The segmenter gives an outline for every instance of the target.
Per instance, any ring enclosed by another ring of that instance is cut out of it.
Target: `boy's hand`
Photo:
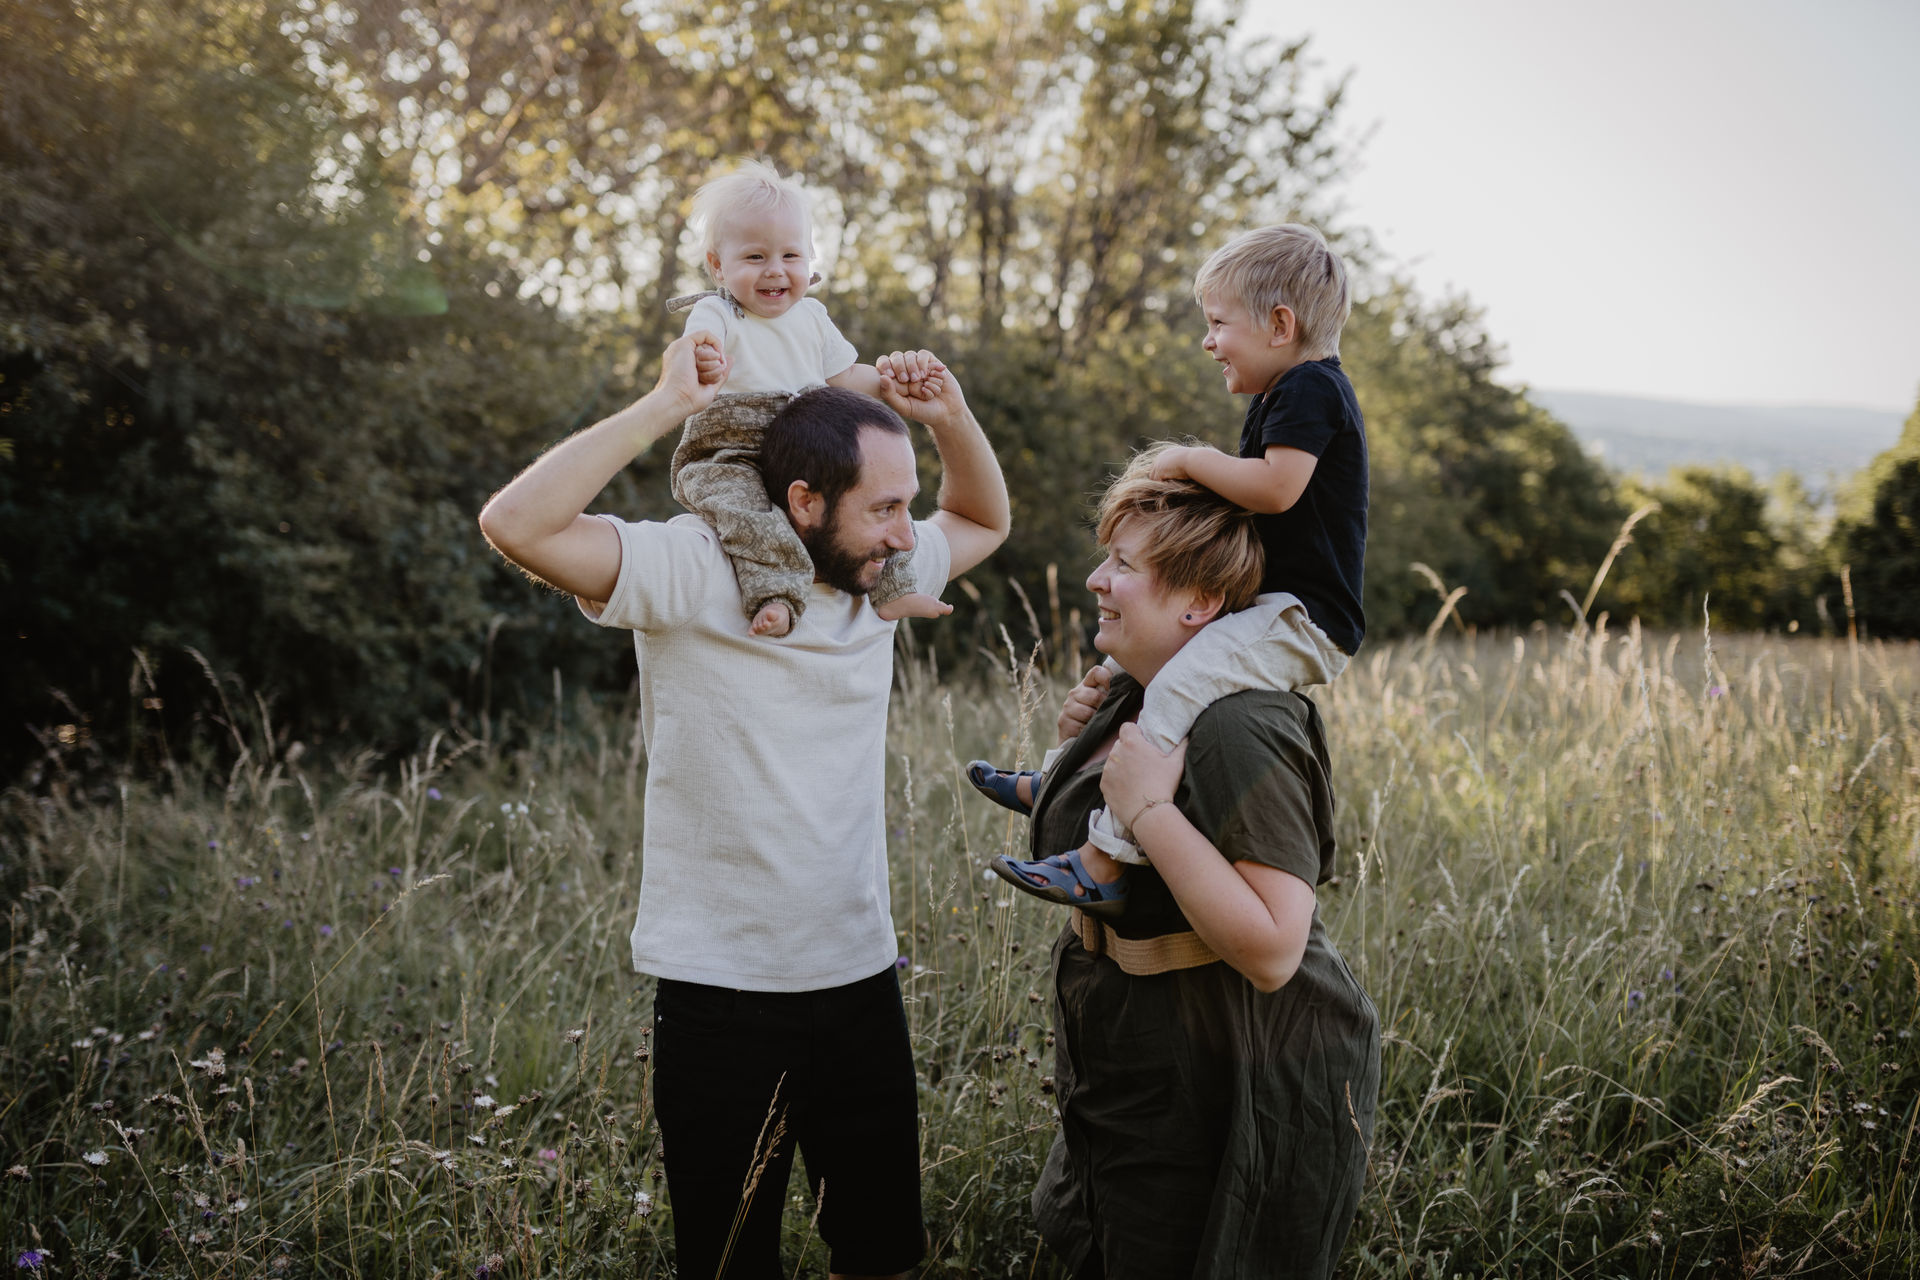
[[[1151,478],[1157,480],[1169,480],[1192,479],[1188,470],[1188,458],[1199,450],[1192,446],[1176,446],[1164,450],[1156,459],[1151,472]]]
[[[696,371],[701,384],[716,386],[724,382],[728,371],[728,365],[723,348],[704,333],[697,335],[694,355]]]
[[[1111,678],[1111,672],[1102,664],[1093,667],[1067,695],[1057,722],[1058,741],[1063,744],[1078,736],[1104,700]]]

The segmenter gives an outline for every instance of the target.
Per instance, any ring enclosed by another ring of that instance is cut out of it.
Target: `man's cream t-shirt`
[[[710,331],[721,337],[730,368],[723,390],[729,393],[780,392],[795,393],[844,372],[858,361],[857,351],[836,328],[823,304],[813,297],[803,297],[779,317],[769,319],[749,313],[741,317],[731,303],[718,297],[702,297],[690,311],[684,332]]]
[[[642,732],[648,757],[640,902],[631,942],[635,970],[666,978],[757,991],[814,991],[859,981],[885,969],[899,954],[890,912],[884,817],[885,739],[896,624],[879,620],[868,601],[816,583],[808,607],[790,635],[775,639],[749,635],[733,570],[708,524],[685,514],[666,523],[611,521],[622,539],[622,565],[612,597],[597,610],[582,600],[581,609],[599,625],[632,629],[638,663]],[[939,595],[947,580],[951,550],[939,527],[915,522],[917,590]]]

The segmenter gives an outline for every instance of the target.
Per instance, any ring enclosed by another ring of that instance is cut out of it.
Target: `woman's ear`
[[[1189,600],[1181,618],[1182,623],[1194,628],[1206,625],[1221,614],[1224,604],[1224,596],[1220,593],[1195,593]]]
[[[1270,317],[1269,347],[1280,347],[1290,345],[1296,341],[1298,336],[1298,321],[1291,307],[1280,305],[1274,308]]]

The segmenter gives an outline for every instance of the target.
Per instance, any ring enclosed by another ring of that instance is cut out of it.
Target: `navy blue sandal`
[[[1024,861],[998,855],[989,865],[995,873],[1027,894],[1058,904],[1080,907],[1096,917],[1111,918],[1123,914],[1126,908],[1127,876],[1124,867],[1120,879],[1104,883],[1094,880],[1084,866],[1078,849],[1044,859]]]
[[[978,791],[1002,806],[1022,815],[1031,815],[1031,805],[1019,800],[1017,785],[1022,776],[1029,779],[1030,794],[1036,794],[1042,777],[1038,771],[1012,771],[1002,770],[984,760],[974,760],[966,766],[966,776],[971,785]]]

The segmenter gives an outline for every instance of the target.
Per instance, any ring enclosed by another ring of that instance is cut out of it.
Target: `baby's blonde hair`
[[[1097,515],[1096,534],[1102,547],[1110,547],[1123,521],[1136,520],[1143,534],[1141,554],[1162,590],[1222,595],[1222,612],[1235,612],[1254,603],[1264,571],[1264,548],[1254,522],[1253,513],[1189,479],[1153,479],[1152,470],[1156,459],[1176,442],[1163,440],[1135,454],[1122,474],[1114,479],[1102,496]]]
[[[1339,337],[1351,311],[1346,265],[1317,229],[1303,224],[1283,224],[1243,233],[1210,256],[1195,275],[1195,299],[1204,305],[1208,295],[1242,305],[1256,324],[1269,325],[1275,308],[1286,305],[1295,315],[1302,359],[1323,359],[1339,355]]]
[[[704,265],[709,255],[718,253],[724,232],[742,216],[786,209],[799,215],[810,247],[812,236],[812,218],[805,192],[794,180],[783,176],[769,163],[751,159],[740,161],[728,171],[707,181],[694,193],[690,222],[700,236],[700,253]]]

